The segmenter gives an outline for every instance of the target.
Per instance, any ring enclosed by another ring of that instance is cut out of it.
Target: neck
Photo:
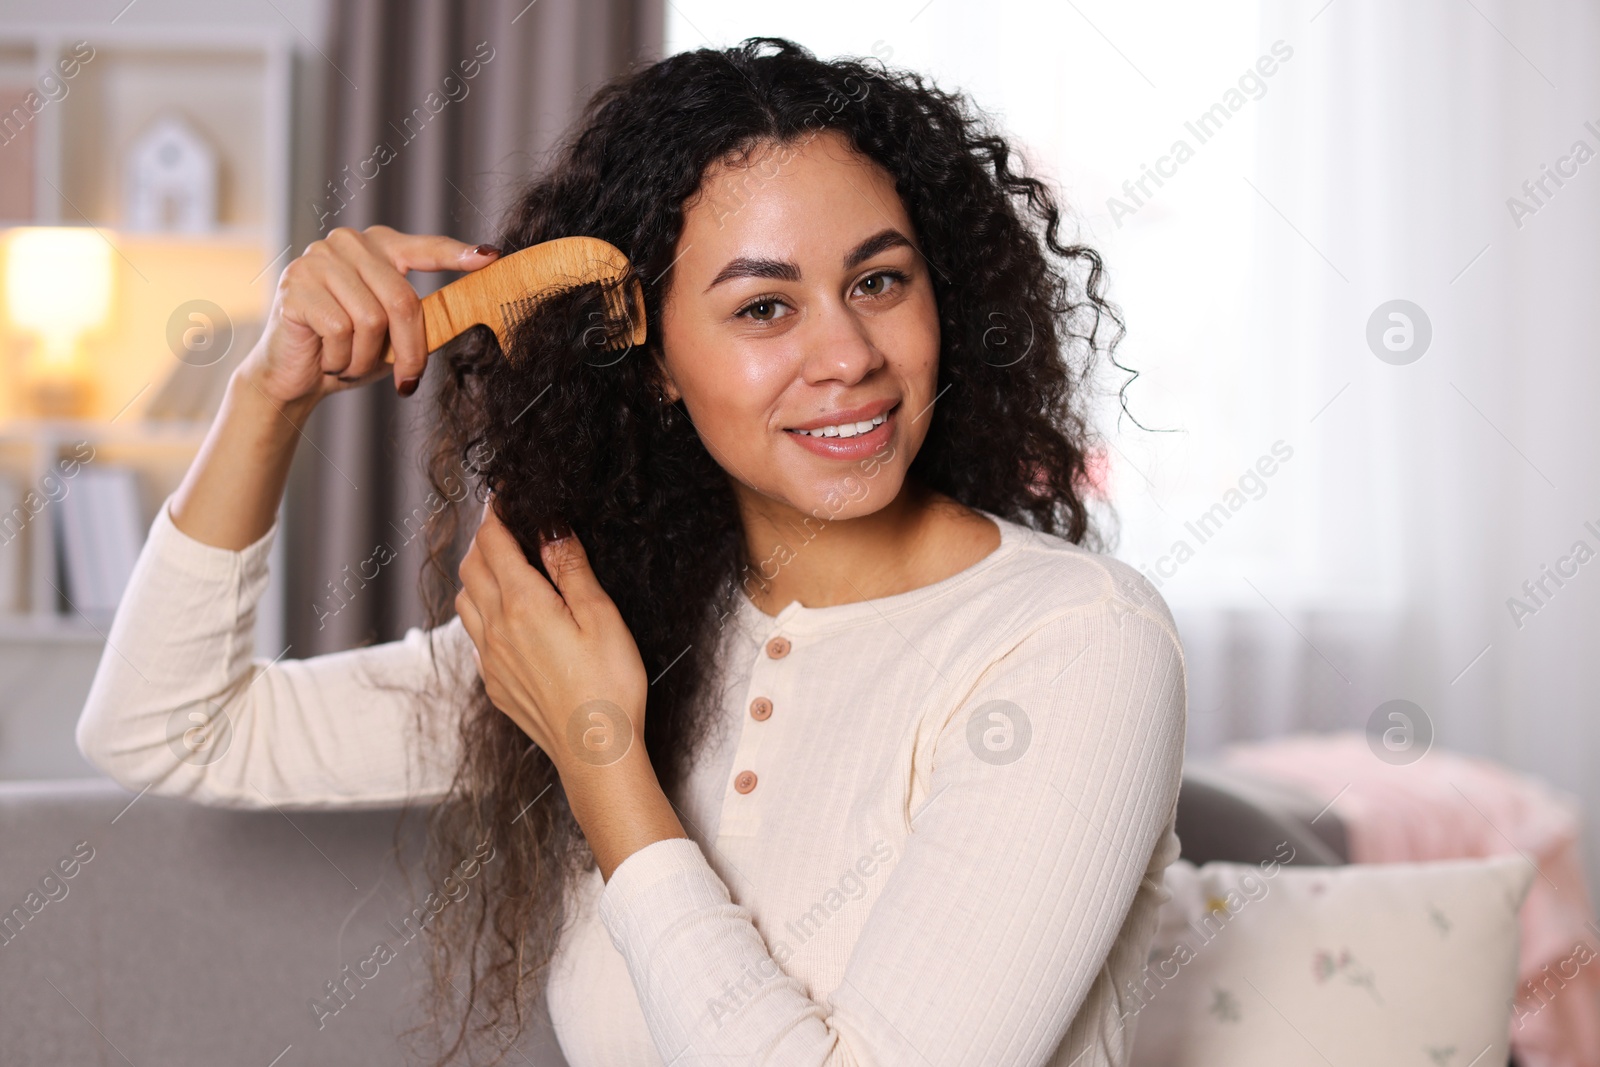
[[[767,497],[741,493],[740,506],[751,567],[741,585],[757,607],[768,614],[776,614],[794,600],[806,607],[824,607],[886,596],[918,586],[919,565],[936,508],[941,502],[955,503],[907,479],[897,496],[883,508],[859,517],[841,519],[810,515]]]

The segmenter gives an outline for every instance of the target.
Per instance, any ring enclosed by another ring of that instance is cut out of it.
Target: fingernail
[[[493,256],[497,257],[503,254],[500,248],[493,245],[487,244],[480,244],[471,249],[471,252],[478,255],[487,256]]]
[[[361,380],[357,377],[350,377],[342,374],[335,375],[340,382],[353,383]]]
[[[410,377],[400,381],[397,387],[398,395],[402,397],[409,397],[415,392],[420,382],[420,377]]]
[[[540,528],[540,535],[543,543],[554,543],[572,536],[572,529],[564,520],[556,519],[545,522]]]

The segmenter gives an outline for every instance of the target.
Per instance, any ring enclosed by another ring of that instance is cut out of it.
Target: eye
[[[779,316],[779,309],[787,306],[776,296],[761,296],[747,304],[735,313],[735,317],[745,317],[753,321],[762,322],[774,322]]]
[[[858,284],[856,288],[869,297],[881,296],[897,285],[906,281],[906,276],[899,271],[885,269],[863,278]]]

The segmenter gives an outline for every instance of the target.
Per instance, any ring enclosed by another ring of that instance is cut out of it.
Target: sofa
[[[214,1067],[223,1063],[278,1067],[408,1063],[401,1042],[411,1000],[426,979],[425,941],[408,922],[426,891],[408,894],[393,849],[414,857],[422,839],[421,814],[388,810],[336,812],[226,811],[150,795],[131,794],[105,780],[0,783],[0,839],[5,842],[0,904],[14,919],[0,931],[0,1062],[9,1067],[133,1064],[137,1067]],[[397,954],[333,1016],[311,1009],[345,967],[366,959],[379,939],[397,947]],[[545,1019],[530,1027],[509,1063],[565,1064]],[[13,916],[30,894],[44,905],[19,926]]]
[[[0,834],[5,842],[0,905],[7,913],[0,935],[0,1059],[10,1067],[124,1063],[181,1067],[236,1063],[275,1067],[412,1062],[401,1037],[426,974],[423,938],[405,939],[423,890],[404,884],[421,842],[422,814],[415,811],[306,812],[221,810],[123,790],[106,780],[0,783]],[[1340,865],[1347,859],[1338,818],[1317,812],[1310,798],[1197,766],[1185,773],[1177,824],[1188,864],[1255,864],[1292,851],[1291,865]],[[395,955],[334,1014],[312,1008],[347,965],[368,958],[379,939],[399,947]],[[545,1018],[540,1016],[505,1063],[565,1064]]]

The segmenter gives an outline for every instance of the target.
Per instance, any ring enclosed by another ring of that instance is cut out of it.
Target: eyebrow
[[[794,262],[750,257],[737,257],[727,263],[706,288],[706,293],[726,280],[743,277],[766,278],[789,281],[799,281],[802,273]],[[896,229],[887,228],[861,242],[844,257],[843,265],[846,270],[853,269],[868,259],[889,249],[899,247],[914,248],[911,241]]]
[[[857,245],[844,259],[845,270],[853,269],[868,259],[890,249],[899,247],[914,248],[911,241],[897,230],[891,228],[887,228]]]

